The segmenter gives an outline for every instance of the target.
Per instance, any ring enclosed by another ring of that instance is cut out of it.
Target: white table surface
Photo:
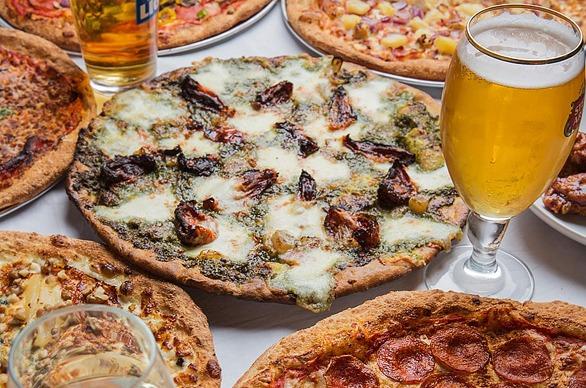
[[[392,290],[420,290],[425,288],[422,279],[422,271],[417,271],[400,279],[370,290],[337,299],[329,312],[320,314],[307,312],[295,306],[245,301],[228,296],[209,295],[204,292],[193,289],[188,290],[207,316],[212,330],[218,358],[222,368],[222,387],[230,387],[262,352],[282,337],[299,329],[308,327],[325,317],[368,300]],[[563,300],[572,303],[586,306],[586,247],[563,236],[542,222],[529,210],[512,221],[503,243],[502,248],[524,260],[533,272],[536,284],[534,301]],[[282,21],[278,4],[264,19],[237,37],[201,51],[186,53],[159,59],[159,73],[189,65],[191,61],[211,56],[224,58],[242,56],[273,56],[300,53],[305,51],[289,34]],[[62,182],[38,200],[0,220],[0,230],[32,231],[44,234],[61,234],[77,238],[100,241],[74,206],[68,201]]]

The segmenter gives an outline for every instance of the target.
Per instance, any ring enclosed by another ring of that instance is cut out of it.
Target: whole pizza
[[[268,4],[271,0],[161,0],[159,4],[158,21],[158,45],[160,49],[176,47],[199,41],[227,30],[257,13]],[[0,0],[0,16],[15,27],[40,36],[53,42],[64,49],[75,51],[81,51],[69,0]],[[110,8],[115,10],[124,1],[118,0],[106,0],[102,8],[105,15]],[[84,23],[92,23],[88,15]]]
[[[62,175],[72,160],[79,128],[87,125],[95,110],[95,103],[86,74],[77,67],[62,50],[46,40],[22,32],[0,28],[0,210],[27,201],[42,191]]]
[[[35,234],[15,232],[0,232],[0,387],[5,387],[7,382],[7,365],[10,343],[22,328],[45,313],[64,306],[83,303],[110,305],[124,309],[140,317],[152,331],[176,385],[180,387],[220,387],[220,369],[214,351],[211,333],[205,316],[181,288],[153,279],[135,271],[115,258],[101,244],[58,236],[42,236]]]
[[[582,388],[586,386],[586,308],[561,302],[521,304],[513,301],[477,297],[472,295],[434,291],[418,292],[393,292],[323,320],[314,326],[286,337],[262,354],[236,384],[235,388],[278,387],[374,388],[379,387],[466,388],[482,387],[491,388],[551,387]]]
[[[504,0],[286,0],[288,21],[297,33],[316,48],[349,61],[361,64],[373,69],[403,76],[429,80],[444,80],[451,57],[455,50],[458,40],[464,36],[465,25],[471,16],[488,6],[508,2]],[[586,3],[582,0],[519,0],[518,3],[527,3],[545,6],[562,12],[571,17],[585,30],[586,26]]]
[[[421,92],[332,59],[296,56],[272,58],[209,59],[161,76],[144,86],[116,95],[81,136],[67,186],[71,198],[100,235],[114,250],[135,264],[173,280],[213,291],[262,300],[295,303],[315,311],[327,309],[335,295],[345,294],[387,281],[425,264],[441,249],[450,248],[450,242],[460,236],[467,210],[453,188],[441,154],[438,127],[438,103]]]

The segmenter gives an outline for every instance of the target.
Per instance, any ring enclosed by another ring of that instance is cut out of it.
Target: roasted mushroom
[[[278,173],[272,169],[266,169],[264,170],[249,170],[244,173],[241,178],[241,182],[239,183],[238,188],[243,194],[244,197],[253,198],[258,196],[277,182]]]
[[[177,157],[177,164],[180,170],[186,172],[190,173],[196,176],[209,176],[218,170],[219,166],[219,161],[215,158],[210,156],[190,158],[186,158],[184,154],[180,153]]]
[[[310,201],[315,199],[317,195],[317,188],[316,183],[313,177],[303,169],[299,177],[298,186],[298,197],[305,201]]]
[[[408,204],[410,197],[416,194],[416,189],[406,171],[399,161],[395,161],[384,178],[379,185],[377,193],[380,206],[387,209],[391,209],[399,206]]]
[[[181,82],[181,95],[185,100],[199,108],[213,112],[225,114],[229,116],[233,116],[235,112],[234,109],[230,108],[224,104],[218,96],[214,92],[200,84],[200,83],[189,76],[185,76]]]
[[[182,202],[175,208],[175,231],[180,241],[184,244],[190,246],[197,246],[211,243],[218,237],[218,224],[216,220],[202,212],[196,209],[196,204],[192,201],[187,202]]]
[[[401,148],[390,145],[368,141],[356,141],[351,139],[349,135],[343,137],[343,145],[354,152],[359,153],[377,162],[399,161],[401,164],[406,165],[413,163],[415,160],[415,155]]]
[[[380,233],[378,221],[373,217],[364,213],[353,214],[347,211],[334,207],[330,207],[324,220],[324,227],[329,234],[337,240],[344,242],[352,246],[359,246],[365,250],[374,248],[380,244]]]
[[[353,110],[348,96],[343,86],[339,86],[334,90],[328,106],[328,121],[330,130],[337,130],[344,129],[351,125],[355,121],[357,117]]]
[[[136,180],[137,177],[150,173],[156,170],[157,166],[154,157],[149,155],[132,155],[130,156],[117,156],[103,164],[101,168],[100,175],[101,180],[108,185],[111,185],[122,182],[130,182]]]
[[[255,100],[251,104],[255,110],[259,110],[263,107],[278,105],[287,102],[291,98],[293,89],[293,84],[288,81],[281,81],[276,84],[271,86],[263,91],[257,94]]]

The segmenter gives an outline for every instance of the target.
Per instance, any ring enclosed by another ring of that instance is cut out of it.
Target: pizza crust
[[[67,176],[66,187],[68,195],[101,238],[119,255],[138,267],[169,280],[189,286],[195,286],[211,293],[228,294],[241,298],[270,302],[275,302],[292,304],[296,302],[295,296],[282,289],[271,288],[261,279],[257,278],[241,283],[212,279],[202,274],[198,267],[187,268],[178,260],[163,262],[158,259],[153,251],[135,247],[132,243],[121,238],[115,230],[99,220],[92,210],[93,202],[89,193],[77,192],[74,187],[76,173],[88,168],[75,159]],[[415,269],[426,265],[444,248],[431,244],[414,250],[411,255],[402,253],[387,257],[380,258],[360,267],[347,267],[336,273],[334,277],[336,284],[333,296],[341,296],[373,287],[397,278]],[[439,115],[440,104],[430,96],[412,87],[394,82],[393,87],[409,91],[419,102],[423,103],[432,114]],[[213,58],[207,58],[199,62],[194,63],[192,68],[179,69],[160,76],[152,82],[177,79],[188,71],[195,70],[208,64]],[[460,226],[464,224],[469,210],[460,199],[453,204],[454,209],[452,223]],[[350,63],[344,63],[345,68],[354,70],[359,69],[366,70],[360,66]],[[301,59],[317,61],[318,59],[302,54]],[[270,59],[273,64],[288,57],[279,57]],[[249,57],[250,60],[260,59],[266,62],[267,58]],[[111,102],[106,102],[106,110]],[[81,137],[85,136],[83,131]],[[88,131],[92,130],[91,125]]]
[[[402,323],[424,318],[434,317],[438,318],[456,312],[463,315],[473,312],[493,308],[501,308],[523,317],[538,325],[558,330],[563,334],[586,339],[586,308],[558,301],[547,303],[528,302],[523,304],[515,301],[480,297],[473,295],[435,290],[431,291],[397,291],[381,296],[354,308],[346,310],[323,320],[311,327],[297,332],[286,337],[265,351],[235,384],[235,388],[246,387],[266,387],[286,370],[302,368],[305,363],[320,358],[344,354],[353,354],[364,355],[371,350],[365,341],[350,340],[357,338],[368,338],[380,333],[386,333],[394,327],[399,327]]]
[[[16,51],[24,53],[32,57],[41,58],[46,61],[66,77],[75,81],[83,107],[80,121],[76,128],[62,138],[55,148],[43,153],[40,158],[35,157],[31,165],[26,168],[23,174],[15,178],[10,186],[0,192],[0,210],[24,202],[33,198],[58,179],[65,171],[73,159],[79,129],[88,125],[96,110],[93,92],[89,84],[89,78],[82,70],[78,68],[64,52],[55,45],[41,38],[15,30],[0,28],[0,40],[3,46]]]
[[[35,233],[13,232],[0,232],[0,252],[12,252],[15,256],[36,255],[45,257],[63,258],[68,261],[74,261],[84,258],[88,258],[92,264],[100,265],[106,263],[118,268],[125,274],[125,278],[132,281],[134,286],[133,294],[139,295],[148,290],[152,291],[152,299],[158,310],[176,316],[176,326],[173,334],[182,341],[188,344],[197,362],[198,386],[205,387],[220,387],[220,381],[219,376],[210,376],[209,369],[214,367],[219,369],[215,354],[212,336],[205,315],[195,304],[188,294],[179,287],[148,277],[135,271],[117,259],[100,244],[94,242],[69,238],[61,235],[43,236]]]

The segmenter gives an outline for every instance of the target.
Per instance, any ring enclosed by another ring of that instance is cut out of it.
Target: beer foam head
[[[471,27],[471,33],[478,43],[490,50],[503,55],[524,59],[546,59],[556,57],[568,53],[578,44],[579,38],[570,27],[555,21],[543,19],[532,13],[516,14],[503,13],[497,16],[480,21]],[[584,56],[583,52],[571,58],[561,62],[543,65],[530,65],[516,64],[496,59],[480,52],[464,38],[458,46],[458,55],[462,63],[480,77],[494,83],[517,88],[540,88],[551,87],[565,83],[577,76],[579,72],[583,71],[584,61]]]

